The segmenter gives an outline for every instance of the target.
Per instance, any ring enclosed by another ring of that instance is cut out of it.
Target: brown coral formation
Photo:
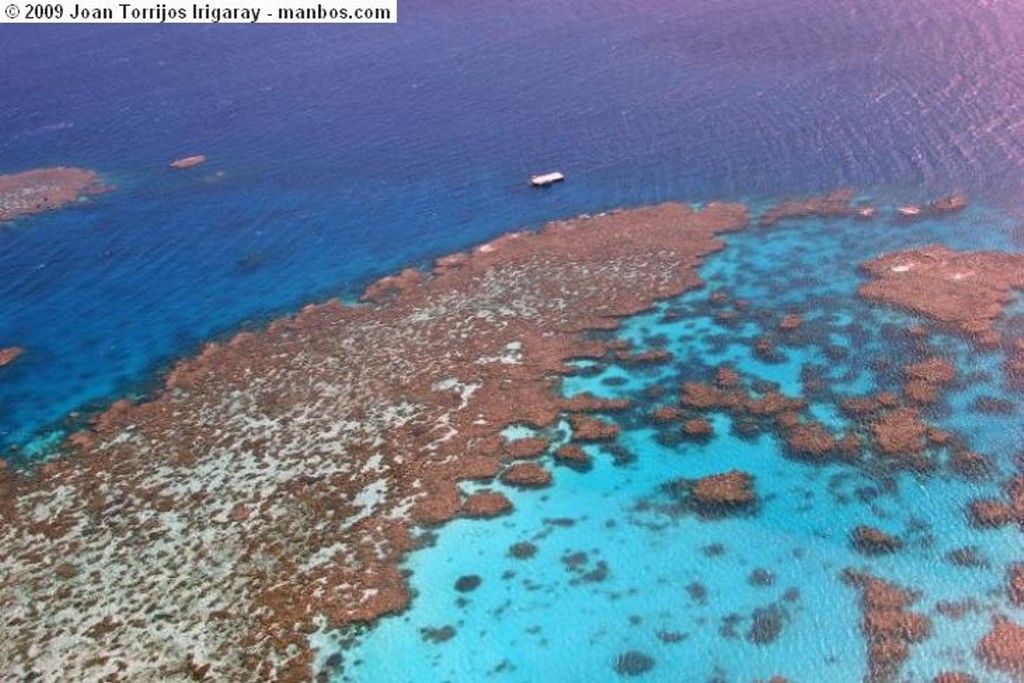
[[[814,217],[828,218],[845,217],[872,218],[875,213],[871,207],[855,207],[851,205],[853,194],[851,190],[838,190],[823,197],[813,197],[802,200],[786,201],[767,210],[761,217],[760,224],[765,227],[775,226],[779,221],[789,219],[802,219]]]
[[[937,356],[933,356],[922,361],[908,365],[903,369],[906,379],[904,386],[904,394],[910,402],[923,405],[931,405],[938,401],[940,389],[955,379],[956,370],[952,363],[944,358]]]
[[[413,545],[409,524],[504,511],[506,500],[478,493],[464,498],[456,483],[462,479],[492,477],[504,456],[499,432],[507,425],[553,426],[564,410],[555,389],[568,360],[594,352],[585,331],[615,327],[617,318],[647,309],[655,302],[701,284],[695,270],[702,256],[722,247],[715,235],[745,226],[747,211],[739,205],[710,205],[698,211],[684,205],[669,204],[551,224],[538,233],[516,232],[437,263],[431,271],[404,272],[367,288],[365,306],[349,307],[334,302],[306,307],[297,315],[208,348],[169,373],[164,392],[141,404],[117,403],[73,440],[79,456],[56,459],[31,476],[9,471],[0,474],[0,598],[6,619],[21,624],[0,642],[0,657],[11,676],[53,680],[170,678],[191,662],[217,681],[309,680],[312,655],[306,635],[322,624],[335,627],[376,618],[406,606],[409,596],[398,562]],[[73,557],[80,571],[68,579],[56,575],[53,559]],[[130,615],[164,614],[158,622]]]
[[[982,252],[958,252],[943,246],[933,245],[914,250],[891,253],[865,263],[860,266],[873,279],[860,287],[859,294],[869,300],[890,304],[930,318],[970,336],[982,345],[991,346],[1000,343],[1000,336],[993,325],[1013,296],[1012,290],[1024,287],[1024,255],[988,251]]]
[[[669,406],[660,406],[652,411],[651,416],[656,423],[663,424],[672,422],[680,418],[682,413],[679,409]]]
[[[699,510],[706,512],[717,512],[739,508],[753,503],[757,498],[753,488],[753,477],[747,473],[737,470],[701,478],[693,482],[690,487],[691,502]]]
[[[993,620],[992,628],[976,645],[975,654],[990,669],[1017,675],[1024,674],[1024,627],[1004,618],[997,618]]]
[[[818,460],[833,453],[839,448],[835,438],[820,422],[813,422],[795,423],[785,431],[786,444],[791,452],[799,457],[812,460]]]
[[[956,367],[948,360],[939,356],[932,356],[922,361],[905,366],[904,371],[909,378],[920,380],[929,384],[938,385],[949,384],[956,376]]]
[[[868,681],[893,681],[910,653],[910,646],[927,638],[931,632],[931,622],[925,615],[907,611],[915,599],[912,594],[893,584],[867,574],[847,569],[843,577],[845,582],[860,591],[861,621],[861,632],[866,638],[868,649]]]
[[[615,399],[606,399],[596,397],[589,393],[582,393],[561,401],[561,406],[563,410],[570,412],[617,412],[630,408],[630,400],[621,398]]]
[[[576,415],[571,417],[570,422],[573,432],[573,440],[586,442],[609,441],[615,439],[619,430],[618,426],[609,422],[583,415]]]
[[[545,454],[549,446],[548,439],[537,437],[532,437],[515,440],[507,444],[504,448],[505,456],[511,459],[531,459],[538,458]]]
[[[703,418],[693,418],[685,421],[682,426],[682,430],[684,434],[690,437],[699,439],[708,438],[713,435],[714,431],[713,426],[709,421]]]
[[[24,349],[17,347],[9,347],[0,349],[0,368],[13,362],[24,353]]]
[[[462,513],[466,516],[476,518],[487,518],[504,514],[512,510],[512,504],[505,495],[499,492],[483,491],[468,495],[462,505]]]
[[[83,196],[100,193],[108,189],[100,186],[100,180],[97,174],[88,170],[76,168],[55,167],[57,168],[38,169],[10,175],[0,175],[0,222],[9,221],[19,217],[54,210],[76,201]]]
[[[576,469],[586,469],[590,467],[591,463],[591,459],[584,449],[577,445],[573,444],[566,444],[558,448],[555,452],[555,460],[560,463],[567,465]]]
[[[540,488],[548,486],[552,483],[551,473],[536,463],[529,462],[527,463],[517,463],[511,466],[502,473],[501,481],[508,485],[523,488]]]
[[[922,455],[926,445],[928,426],[921,418],[918,410],[908,407],[901,407],[883,411],[880,417],[869,425],[877,449],[883,454],[894,458],[917,469],[922,469],[928,466]]]
[[[673,357],[671,353],[663,349],[650,349],[637,353],[631,353],[623,351],[618,352],[617,359],[621,364],[632,366],[639,366],[654,365],[664,363],[671,361]]]

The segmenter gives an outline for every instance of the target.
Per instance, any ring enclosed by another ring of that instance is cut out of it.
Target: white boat
[[[531,176],[529,180],[530,184],[535,187],[545,187],[555,183],[563,181],[566,177],[560,172],[557,171]]]

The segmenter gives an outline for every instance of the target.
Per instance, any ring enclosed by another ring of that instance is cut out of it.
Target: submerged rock
[[[752,623],[745,637],[747,641],[759,645],[769,644],[775,641],[781,634],[788,616],[785,610],[779,605],[773,604],[762,608],[755,609],[752,614]]]
[[[482,581],[481,577],[474,575],[466,575],[459,577],[454,586],[456,591],[465,593],[473,591],[481,585]]]
[[[954,549],[946,553],[945,558],[947,561],[959,567],[970,568],[987,568],[990,564],[988,559],[980,550],[977,546],[967,546]]]
[[[1013,415],[1016,411],[1016,407],[1014,403],[1008,400],[992,396],[983,395],[976,398],[970,405],[969,410],[978,413],[990,415]]]
[[[901,549],[903,544],[900,538],[870,526],[862,525],[855,528],[851,534],[851,543],[858,552],[867,555],[874,555],[891,554]]]
[[[456,629],[450,625],[446,625],[442,627],[425,627],[420,629],[422,639],[427,642],[438,643],[442,643],[448,641],[456,635]]]
[[[533,557],[537,552],[537,546],[532,543],[523,541],[525,542],[518,542],[512,545],[509,550],[509,554],[516,559],[528,559]]]
[[[639,651],[627,651],[617,657],[613,667],[616,673],[622,676],[637,676],[645,673],[654,668],[656,662],[653,658]]]

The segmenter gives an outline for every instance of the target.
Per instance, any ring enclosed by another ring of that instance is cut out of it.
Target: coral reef
[[[813,197],[802,200],[786,201],[767,210],[759,220],[762,227],[772,227],[782,220],[793,219],[802,219],[814,217],[827,218],[849,217],[854,216],[859,218],[868,219],[874,217],[875,211],[870,207],[855,207],[851,205],[853,194],[851,190],[838,190],[824,197]]]
[[[35,214],[57,209],[74,202],[82,197],[100,193],[109,189],[101,185],[99,177],[95,172],[78,168],[55,167],[55,168],[38,169],[10,175],[0,175],[0,222],[9,221],[19,217]]]
[[[995,346],[1001,342],[1001,337],[993,324],[1012,298],[1012,290],[1024,287],[1024,255],[998,252],[959,252],[943,246],[933,245],[918,249],[887,254],[860,266],[872,279],[859,288],[859,294],[868,300],[886,303],[923,315],[969,336],[983,346]]]
[[[540,488],[548,486],[552,483],[552,478],[550,473],[538,464],[530,462],[528,463],[517,463],[509,467],[501,476],[501,481],[508,485],[523,488]]]
[[[988,667],[993,670],[1005,672],[1019,676],[1024,674],[1024,627],[1017,624],[1003,617],[994,617],[991,629],[977,644],[975,651],[978,658]]]
[[[847,569],[843,576],[844,581],[860,591],[860,602],[862,615],[861,630],[867,640],[868,650],[868,681],[889,681],[894,679],[904,661],[909,657],[911,645],[926,639],[931,633],[931,621],[924,615],[906,610],[914,601],[913,595],[895,585],[867,574]]]
[[[605,353],[587,335],[702,283],[695,272],[703,256],[723,247],[716,235],[745,227],[748,213],[741,205],[710,204],[697,211],[687,205],[667,204],[549,224],[538,232],[516,232],[436,262],[431,270],[409,269],[367,287],[363,306],[349,307],[334,301],[310,306],[258,333],[243,332],[173,367],[160,393],[141,403],[118,401],[65,444],[70,456],[51,460],[31,475],[0,471],[0,576],[5,618],[20,623],[0,645],[0,655],[10,676],[46,680],[116,677],[139,681],[172,677],[190,662],[216,681],[308,681],[313,658],[307,635],[318,629],[367,622],[405,607],[410,597],[399,562],[415,545],[411,525],[441,523],[457,515],[488,516],[509,511],[508,500],[495,493],[462,494],[458,481],[494,477],[508,456],[499,434],[508,425],[552,427],[564,412],[556,388],[569,360]],[[576,438],[613,438],[615,425],[576,415]],[[78,570],[56,572],[59,558],[73,558]],[[161,620],[131,618],[142,613],[160,613]]]
[[[756,501],[756,495],[753,488],[753,477],[747,473],[737,470],[701,478],[691,483],[690,487],[690,501],[699,511],[716,513],[741,508]]]

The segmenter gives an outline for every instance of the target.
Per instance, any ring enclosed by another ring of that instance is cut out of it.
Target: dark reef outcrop
[[[859,552],[866,555],[880,555],[893,553],[901,549],[903,544],[899,537],[869,526],[862,525],[855,528],[851,533],[851,545]]]
[[[654,668],[656,662],[652,657],[644,653],[637,651],[627,651],[616,658],[613,668],[618,675],[630,677],[637,676],[646,673]]]

